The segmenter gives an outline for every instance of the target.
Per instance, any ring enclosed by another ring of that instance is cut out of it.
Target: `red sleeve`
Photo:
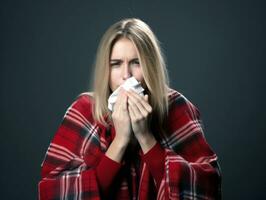
[[[98,182],[104,194],[107,194],[109,188],[114,179],[122,165],[121,164],[111,159],[104,154],[103,153],[101,160],[96,168],[96,174]]]
[[[147,164],[148,168],[155,180],[156,181],[156,185],[159,186],[161,181],[164,174],[165,153],[165,152],[161,145],[157,142],[146,154],[142,155],[143,161]]]

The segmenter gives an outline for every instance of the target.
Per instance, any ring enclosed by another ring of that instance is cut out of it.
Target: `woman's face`
[[[138,52],[135,46],[132,41],[126,38],[121,38],[114,44],[111,52],[110,61],[109,85],[112,91],[112,92],[125,82],[125,80],[133,76],[140,82],[143,83],[143,77],[142,68],[140,65],[140,61],[138,56]]]

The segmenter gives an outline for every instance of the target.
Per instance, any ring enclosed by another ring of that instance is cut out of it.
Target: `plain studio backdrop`
[[[223,199],[234,199],[245,200],[265,198],[265,153],[266,113],[265,104],[266,100],[265,89],[265,27],[265,3],[261,1],[224,1],[220,2],[208,1],[120,1],[0,1],[1,37],[0,81],[1,93],[0,109],[1,157],[1,199],[37,199],[37,185],[40,178],[41,163],[51,140],[67,108],[79,93],[89,90],[93,63],[100,38],[109,26],[122,18],[137,17],[149,24],[159,39],[166,57],[172,87],[181,92],[198,107],[202,115],[206,139],[218,156],[222,171],[222,181]]]

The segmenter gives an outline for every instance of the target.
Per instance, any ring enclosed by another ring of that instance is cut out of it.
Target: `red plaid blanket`
[[[221,199],[221,171],[217,160],[217,156],[208,144],[204,135],[202,123],[199,110],[184,96],[180,93],[170,88],[169,93],[169,113],[167,123],[167,134],[161,135],[160,141],[158,141],[165,151],[164,174],[159,186],[157,185],[148,168],[146,163],[141,160],[139,167],[128,164],[123,165],[122,170],[128,170],[127,175],[116,180],[112,188],[112,192],[106,199],[138,199],[142,200],[151,199],[185,199],[202,200]],[[95,122],[92,115],[93,98],[85,94],[81,94],[70,106],[67,110],[60,125],[55,134],[50,144],[41,167],[41,179],[38,185],[40,200],[55,199],[104,199],[96,174],[96,170],[97,166],[112,140],[115,131],[113,127],[107,128]]]

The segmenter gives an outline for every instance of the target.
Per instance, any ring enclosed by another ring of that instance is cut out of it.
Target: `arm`
[[[103,155],[101,160],[99,164],[96,169],[96,175],[99,182],[100,187],[104,195],[105,197],[106,195],[107,197],[109,188],[115,177],[121,167],[121,161],[126,149],[126,146],[116,139],[114,139],[105,154],[106,155]]]
[[[128,92],[129,98],[129,111],[132,122],[132,127],[135,135],[145,155],[144,160],[155,181],[158,192],[157,197],[163,197],[173,199],[193,198],[220,199],[221,190],[221,177],[219,165],[217,161],[217,157],[210,147],[207,143],[203,132],[199,110],[188,100],[184,96],[177,92],[170,92],[169,99],[170,104],[167,119],[168,124],[164,133],[158,132],[161,144],[164,148],[165,156],[159,147],[155,148],[159,155],[153,154],[154,150],[152,147],[156,141],[151,133],[147,128],[147,116],[151,110],[148,104],[148,98],[143,98],[132,92]],[[153,133],[157,133],[156,124],[153,124]],[[155,163],[154,159],[158,160]]]
[[[159,142],[156,142],[154,146],[151,148],[144,154],[142,156],[143,161],[147,164],[148,168],[151,173],[153,178],[155,179],[156,185],[157,186],[159,186],[163,177],[165,169],[164,167],[165,159],[165,154],[164,147],[163,149]]]
[[[100,142],[97,126],[92,119],[91,110],[91,104],[86,96],[81,96],[69,107],[59,127],[54,136],[48,149],[44,160],[42,164],[41,176],[41,180],[39,183],[39,199],[55,199],[71,197],[71,198],[75,197],[83,199],[100,199],[100,188],[106,184],[105,179],[98,180],[97,173],[101,173],[101,166],[106,165],[113,167],[114,173],[108,173],[114,176],[119,169],[120,165],[115,165],[113,161],[107,160],[99,148]],[[114,177],[110,177],[111,180]]]
[[[159,187],[158,196],[174,197],[178,199],[221,199],[221,173],[216,154],[213,151],[206,141],[202,127],[202,123],[198,109],[182,95],[176,97],[176,99],[169,113],[168,127],[169,127],[168,133],[163,136],[162,144],[165,148],[165,172]]]

